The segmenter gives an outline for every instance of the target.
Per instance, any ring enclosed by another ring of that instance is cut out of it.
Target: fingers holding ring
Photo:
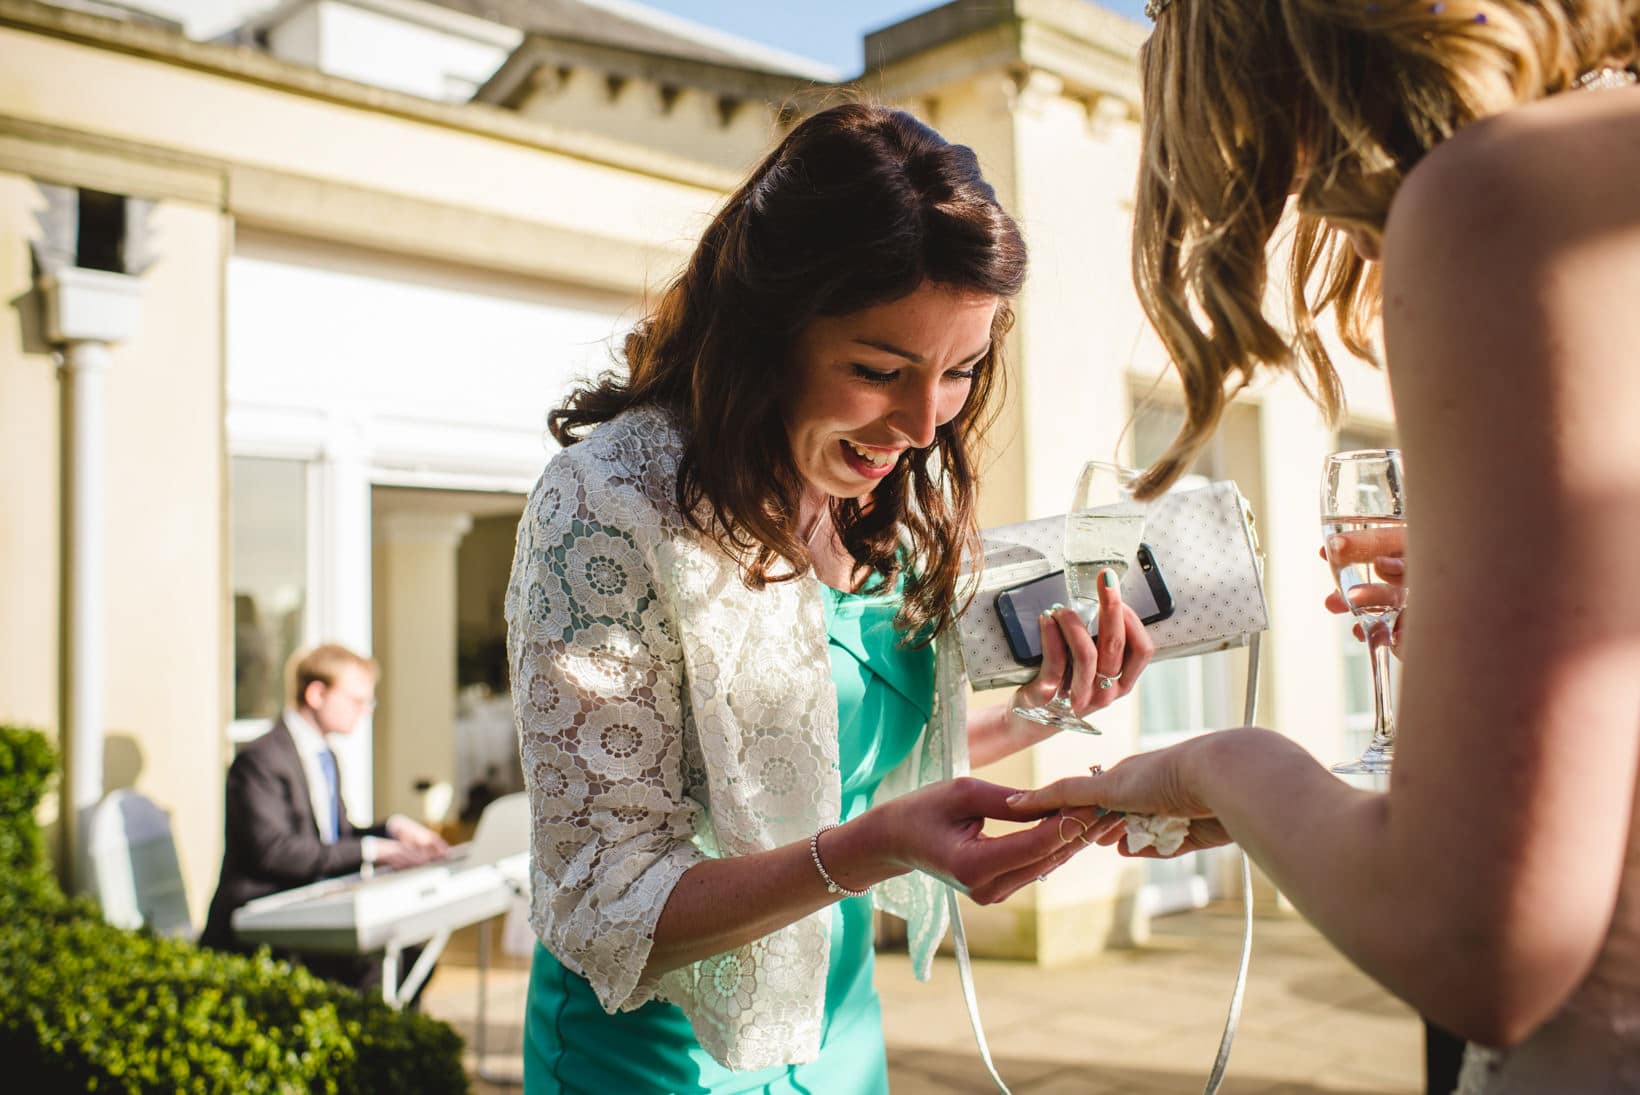
[[[1069,814],[1060,814],[1058,821],[1058,833],[1062,844],[1068,845],[1074,840],[1080,840],[1085,846],[1091,843],[1087,838],[1090,826],[1079,817]],[[1064,827],[1066,821],[1074,822],[1080,828],[1080,832],[1067,836]]]
[[[1122,673],[1119,671],[1113,675],[1109,674],[1105,674],[1096,670],[1095,675],[1095,682],[1097,689],[1103,691],[1113,687],[1122,679]]]

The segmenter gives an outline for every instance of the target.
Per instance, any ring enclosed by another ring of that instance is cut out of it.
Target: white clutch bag
[[[1243,646],[1268,627],[1268,609],[1262,582],[1262,559],[1249,506],[1233,481],[1216,481],[1205,486],[1168,493],[1149,505],[1143,537],[1173,598],[1173,614],[1146,627],[1156,644],[1156,659],[1176,658]],[[977,580],[977,591],[958,622],[964,663],[972,687],[981,690],[1027,682],[1036,675],[1036,667],[1019,664],[1011,653],[995,602],[999,592],[1063,568],[1064,515],[1059,515],[982,531],[985,564]],[[1144,594],[1145,576],[1131,565],[1123,581],[1123,598],[1133,604]]]
[[[1156,645],[1156,659],[1178,658],[1237,647],[1250,648],[1244,722],[1251,724],[1256,710],[1260,637],[1270,623],[1262,579],[1262,560],[1250,508],[1233,481],[1220,481],[1196,488],[1171,492],[1149,504],[1143,537],[1173,600],[1173,614],[1146,626]],[[1038,670],[1014,659],[995,603],[1000,592],[1063,569],[1064,514],[982,531],[985,567],[958,592],[975,591],[957,624],[963,659],[971,685],[978,690],[1028,682]],[[1243,853],[1244,940],[1224,1033],[1204,1092],[1215,1095],[1222,1083],[1241,1009],[1250,957],[1253,919],[1251,876]],[[954,890],[948,895],[962,987],[983,1063],[1000,1093],[1009,1091],[995,1068],[978,1014],[966,940]],[[1124,601],[1144,604],[1146,578],[1138,566],[1130,566],[1122,584]]]

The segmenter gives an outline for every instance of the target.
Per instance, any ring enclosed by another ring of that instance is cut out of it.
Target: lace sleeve
[[[532,928],[559,960],[586,978],[608,1012],[635,1008],[655,996],[653,979],[641,979],[661,910],[680,876],[704,855],[693,843],[700,806],[686,794],[683,719],[683,665],[675,626],[655,580],[657,551],[665,536],[659,518],[630,486],[596,481],[565,454],[548,467],[521,518],[506,602],[512,692],[524,775],[531,803]]]

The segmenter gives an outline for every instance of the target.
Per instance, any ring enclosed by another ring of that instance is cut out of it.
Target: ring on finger
[[[1058,820],[1058,831],[1061,842],[1066,845],[1070,844],[1072,840],[1079,840],[1086,845],[1090,844],[1087,838],[1087,834],[1090,830],[1090,826],[1079,817],[1068,814],[1061,814]],[[1066,821],[1072,821],[1080,826],[1081,832],[1071,837],[1067,837],[1064,832],[1063,826]]]
[[[1095,671],[1095,679],[1096,687],[1100,690],[1106,690],[1116,685],[1122,679],[1122,674],[1119,670],[1114,676]]]

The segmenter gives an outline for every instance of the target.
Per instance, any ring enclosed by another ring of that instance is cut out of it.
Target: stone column
[[[136,335],[141,312],[140,281],[124,274],[68,266],[42,278],[47,337],[62,353],[62,596],[61,741],[65,754],[64,852],[61,871],[76,889],[89,882],[82,829],[90,811],[102,799],[106,692],[106,613],[104,591],[106,539],[105,484],[108,459],[105,417],[106,375],[112,361],[111,346]]]
[[[385,600],[380,615],[385,629],[377,638],[377,654],[383,665],[375,727],[375,782],[377,815],[398,812],[419,816],[422,800],[415,788],[418,781],[452,783],[455,777],[454,719],[457,682],[457,548],[472,524],[466,513],[400,512],[385,514],[379,525],[380,539],[374,556],[381,571],[377,586]]]

